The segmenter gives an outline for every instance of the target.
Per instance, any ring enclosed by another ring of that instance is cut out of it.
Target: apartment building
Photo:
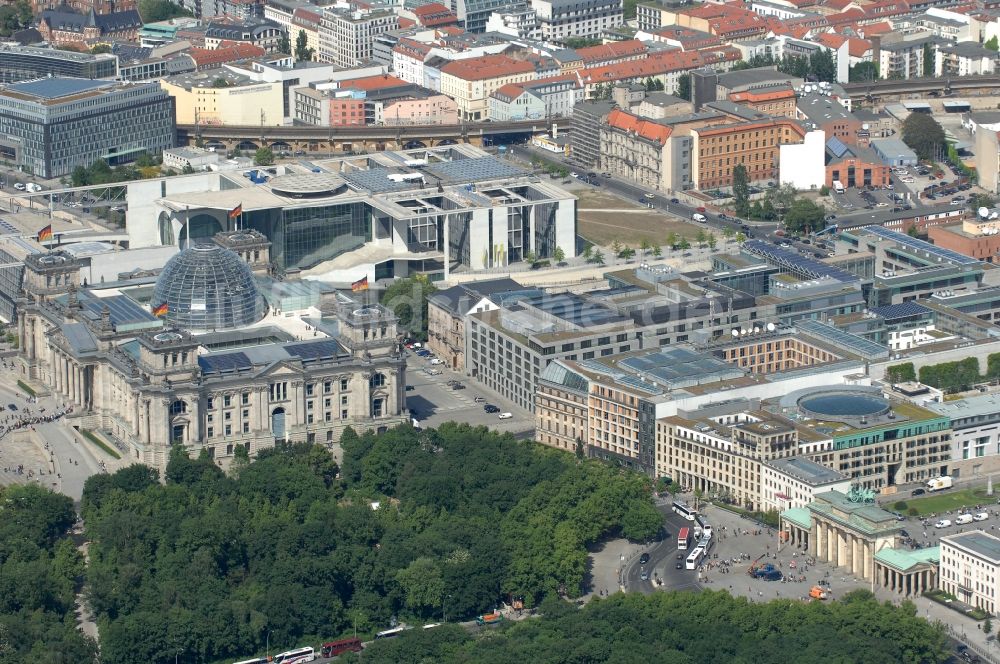
[[[925,63],[925,53],[929,51],[932,58],[940,40],[936,36],[924,36],[913,38],[905,38],[890,42],[882,41],[879,52],[879,76],[884,79],[909,79],[924,76],[926,71],[933,73],[935,62]]]
[[[615,108],[614,102],[589,100],[580,102],[574,106],[572,116],[572,142],[574,159],[588,167],[595,168],[600,167],[600,137],[601,127],[607,117]]]
[[[462,121],[476,122],[489,119],[489,98],[496,91],[504,86],[530,81],[536,78],[535,67],[531,62],[514,59],[506,55],[489,55],[480,58],[450,62],[441,67],[441,92],[455,100]]]
[[[795,90],[787,83],[730,93],[728,97],[729,101],[742,105],[771,116],[781,116],[791,118],[796,117],[796,97]]]
[[[375,37],[382,34],[399,28],[399,20],[397,15],[388,9],[349,10],[336,8],[325,8],[319,30],[319,61],[330,62],[340,67],[349,68],[358,66],[373,59],[374,55],[373,46]]]
[[[640,348],[639,334],[632,319],[574,294],[564,293],[526,299],[497,310],[474,313],[467,318],[466,373],[523,408],[533,412],[539,376],[552,361],[558,359],[586,360]]]
[[[535,11],[542,38],[546,42],[560,43],[568,39],[596,37],[600,36],[606,30],[623,24],[623,0],[531,0],[530,4]]]
[[[733,168],[740,163],[745,167],[751,181],[773,181],[778,177],[780,144],[802,143],[806,132],[800,124],[788,118],[771,118],[692,130],[692,178],[695,188],[702,189],[731,186]]]
[[[652,120],[646,120],[619,109],[614,109],[600,127],[600,166],[614,177],[633,181],[645,187],[663,191],[671,191],[675,188],[673,178],[668,178],[668,170],[663,167],[671,164],[670,138],[672,131],[670,127]],[[684,173],[682,182],[690,182],[690,173]],[[682,185],[676,189],[684,189]]]
[[[1000,538],[980,530],[970,532],[947,535],[940,538],[939,585],[940,589],[953,595],[963,602],[983,610],[992,615],[996,615],[1000,605]]]
[[[961,77],[973,75],[993,74],[996,70],[996,52],[975,41],[965,41],[960,43],[940,45],[935,54],[935,76],[957,76]]]
[[[583,99],[583,89],[575,75],[570,74],[549,78],[502,86],[489,97],[490,117],[493,121],[498,121],[568,117],[572,115],[574,106]]]

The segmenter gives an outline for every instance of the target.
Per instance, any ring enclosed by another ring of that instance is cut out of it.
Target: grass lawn
[[[615,240],[636,248],[644,238],[652,244],[665,246],[668,233],[673,232],[679,237],[683,236],[693,243],[699,229],[703,227],[657,211],[651,211],[641,206],[603,192],[588,190],[572,190],[578,197],[578,233],[593,244],[600,246],[610,246]],[[723,244],[723,237],[717,232],[719,246]]]
[[[987,497],[985,487],[979,487],[974,489],[966,489],[942,494],[910,499],[903,499],[907,504],[907,509],[914,508],[922,515],[938,513],[965,507],[995,502],[996,497]]]

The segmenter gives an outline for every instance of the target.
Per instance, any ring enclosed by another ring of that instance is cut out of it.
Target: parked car
[[[917,496],[925,494],[925,490],[922,488],[916,488],[918,489],[914,489],[911,493],[912,496]]]
[[[681,201],[677,198],[671,198],[670,201],[670,203],[675,204],[679,204],[680,202]]]
[[[433,358],[428,362],[432,365],[438,365],[443,364],[443,360],[442,360],[438,358]]]
[[[435,375],[439,375],[442,373],[441,370],[433,368],[429,368],[425,369],[425,371],[428,375],[434,376]]]
[[[501,410],[497,406],[490,404],[484,404],[484,412],[491,414],[499,412]]]
[[[935,523],[934,528],[943,528],[950,527],[952,524],[951,520],[947,519],[941,519]]]
[[[988,519],[990,515],[986,512],[981,512],[979,513],[978,513],[973,517],[974,521],[984,521]]]
[[[456,383],[451,386],[453,390],[462,390],[467,388],[464,384],[456,382]]]
[[[483,403],[485,402],[485,398],[481,396],[476,396],[474,399],[474,403]]]

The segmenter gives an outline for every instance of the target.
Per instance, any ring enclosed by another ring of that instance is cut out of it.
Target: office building
[[[88,166],[99,158],[115,165],[131,161],[143,153],[157,153],[175,144],[174,101],[155,83],[133,84],[71,78],[48,78],[12,84],[0,91],[0,156],[29,172],[44,178],[56,178],[70,174],[76,166]]]
[[[967,604],[980,609],[991,615],[996,615],[1000,607],[1000,538],[980,530],[970,532],[946,535],[940,538],[940,565],[939,588]]]
[[[350,283],[367,275],[370,281],[420,273],[443,279],[452,271],[474,271],[521,262],[527,250],[549,259],[558,246],[570,257],[575,249],[575,199],[563,190],[468,144],[398,152],[384,152],[313,161],[308,168],[298,164],[281,165],[268,181],[253,183],[240,172],[206,173],[185,178],[164,178],[128,183],[128,225],[131,247],[184,245],[189,233],[193,240],[236,228],[228,212],[241,205],[242,227],[256,229],[271,242],[270,259],[277,275],[305,271],[329,281]]]
[[[106,78],[114,79],[119,71],[117,57],[109,53],[101,54],[93,54],[49,48],[43,48],[6,44],[0,44],[0,83],[5,84],[47,77],[64,77],[90,79]]]
[[[504,302],[512,302],[518,298],[540,296],[542,291],[532,288],[525,288],[511,278],[471,282],[435,292],[428,300],[428,339],[426,347],[441,359],[452,369],[460,371],[465,368],[466,330],[465,318],[473,313],[498,309]]]
[[[730,124],[692,129],[692,179],[696,188],[703,189],[731,186],[733,168],[739,164],[745,165],[750,181],[774,181],[778,178],[780,144],[803,142],[806,132],[798,122],[787,118],[767,118]]]
[[[604,101],[582,101],[573,108],[572,119],[572,149],[574,159],[591,168],[599,168],[601,159],[601,145],[600,136],[601,126],[615,107],[614,102]]]
[[[767,460],[760,465],[761,474],[760,491],[762,512],[774,511],[781,512],[788,509],[803,508],[815,500],[816,494],[828,491],[836,491],[847,494],[851,487],[851,481],[846,475],[802,457],[791,457]]]
[[[474,313],[467,317],[465,362],[466,373],[526,410],[533,411],[539,377],[552,361],[565,358],[585,360],[638,349],[641,343],[635,324],[631,319],[576,295],[566,294],[544,295],[522,300],[495,310]]]
[[[399,17],[388,9],[348,10],[333,8],[324,9],[319,31],[319,61],[329,62],[341,67],[348,68],[356,67],[374,59],[373,43],[377,36],[399,28]]]

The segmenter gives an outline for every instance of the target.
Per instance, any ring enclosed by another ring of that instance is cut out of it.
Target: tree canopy
[[[742,164],[737,164],[734,168],[732,173],[733,183],[732,187],[733,191],[735,210],[736,215],[740,217],[744,217],[748,215],[750,211],[750,195],[749,178],[746,167]]]
[[[75,629],[74,598],[84,571],[82,556],[65,534],[76,518],[71,499],[35,485],[0,487],[0,662],[42,661],[54,664],[67,664],[91,660],[96,652],[96,644]]]
[[[796,199],[790,206],[784,214],[783,219],[786,228],[794,233],[814,232],[822,229],[825,219],[825,208],[807,199]]]
[[[437,291],[436,286],[424,275],[417,275],[413,277],[395,280],[383,293],[381,299],[382,304],[391,309],[399,319],[399,326],[408,331],[412,339],[427,340],[428,320],[428,298]]]
[[[609,662],[615,664],[715,664],[721,662],[740,664],[786,664],[790,661],[842,664],[881,664],[888,662],[923,664],[946,662],[949,656],[942,628],[920,619],[912,602],[895,608],[890,602],[878,603],[868,591],[854,591],[835,603],[777,600],[758,605],[721,591],[705,591],[698,593],[617,594],[589,602],[582,610],[552,597],[541,605],[542,618],[521,621],[475,637],[452,625],[430,630],[412,630],[391,641],[378,641],[366,648],[359,660],[369,664],[405,662],[434,662],[442,664],[473,664]],[[345,660],[359,662],[355,654]]]
[[[100,621],[102,661],[108,664],[172,663],[177,652],[197,655],[202,661],[241,658],[263,650],[269,634],[270,651],[358,632],[368,634],[388,626],[393,617],[410,622],[466,619],[493,608],[502,599],[521,596],[530,607],[551,593],[577,597],[585,588],[587,546],[611,534],[646,540],[657,534],[662,519],[652,503],[649,479],[597,461],[581,462],[574,456],[479,427],[451,423],[424,432],[405,425],[381,434],[346,431],[342,438],[343,466],[339,469],[325,447],[304,444],[268,449],[227,477],[209,458],[192,459],[177,451],[170,456],[165,485],[158,484],[155,472],[140,466],[88,480],[82,504],[91,543],[88,576],[91,605]]]
[[[170,0],[139,0],[138,5],[138,11],[144,23],[148,23],[167,20],[178,17],[188,17],[193,16],[191,12],[183,8],[181,5]]]
[[[943,128],[931,115],[923,113],[910,113],[904,121],[901,128],[902,139],[917,155],[921,159],[939,159],[945,144],[945,136]]]

